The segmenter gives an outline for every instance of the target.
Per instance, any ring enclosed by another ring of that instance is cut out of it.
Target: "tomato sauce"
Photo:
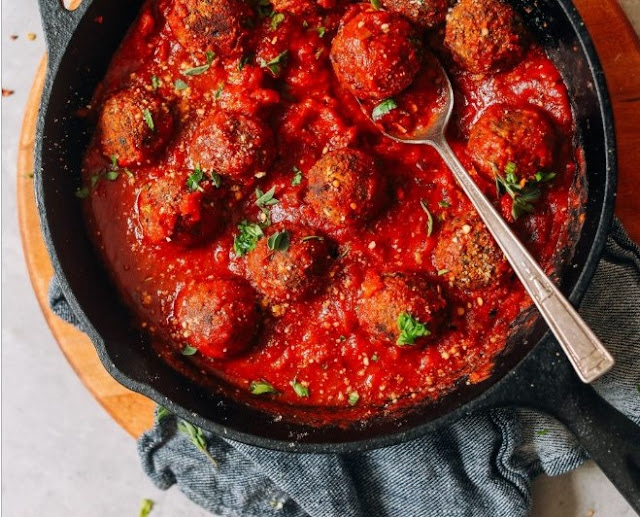
[[[238,392],[249,393],[251,381],[267,381],[278,394],[253,395],[257,399],[270,398],[284,405],[335,407],[392,407],[402,401],[434,400],[461,382],[478,382],[488,376],[495,357],[504,347],[514,321],[532,303],[513,273],[487,287],[471,291],[456,288],[431,259],[445,222],[474,210],[438,155],[431,147],[397,143],[383,136],[334,74],[329,57],[332,41],[349,3],[340,1],[333,8],[297,15],[257,17],[252,27],[246,27],[245,51],[232,58],[187,52],[177,43],[165,17],[171,1],[149,0],[124,40],[90,106],[96,113],[112,93],[135,86],[166,99],[176,114],[174,134],[166,149],[151,162],[122,167],[103,154],[97,135],[86,153],[82,178],[90,193],[85,201],[88,225],[115,284],[158,350],[171,364],[194,364],[203,379],[217,376]],[[264,210],[256,204],[255,188],[264,193],[273,188],[277,202],[266,209],[273,228],[294,228],[301,224],[316,229],[336,244],[336,253],[318,293],[304,300],[276,302],[261,297],[261,326],[255,344],[243,354],[223,358],[209,358],[200,353],[182,355],[189,340],[176,332],[176,298],[186,285],[231,275],[247,278],[247,258],[233,252],[240,222],[264,222]],[[577,171],[570,100],[559,72],[540,47],[531,44],[522,60],[512,69],[491,75],[473,75],[457,66],[442,46],[442,30],[425,37],[425,43],[444,63],[455,89],[455,110],[447,133],[451,146],[488,197],[513,221],[509,195],[498,195],[494,182],[476,172],[465,147],[471,127],[486,107],[496,103],[536,106],[546,111],[556,125],[560,144],[554,179],[543,186],[533,212],[514,220],[513,228],[548,273],[561,273],[557,258],[573,245],[567,230],[578,215],[582,193],[576,187]],[[244,179],[222,175],[216,194],[224,209],[224,222],[215,237],[196,246],[148,242],[141,229],[138,199],[145,184],[169,170],[194,171],[189,144],[200,122],[213,110],[228,110],[259,116],[275,131],[276,158],[268,170]],[[415,346],[401,346],[375,339],[363,332],[355,310],[366,273],[373,271],[418,272],[430,280],[446,300],[442,323],[428,340]],[[305,203],[308,171],[326,152],[346,147],[362,150],[378,159],[386,184],[387,204],[371,221],[356,228],[333,228]],[[440,97],[431,90],[422,95],[401,94],[394,121],[407,126],[417,122],[404,112],[407,97],[419,104]],[[265,66],[286,51],[286,59],[271,67]],[[293,382],[306,387],[306,397],[293,388]],[[428,57],[420,77],[430,77]],[[198,67],[205,70],[192,76],[184,72]]]

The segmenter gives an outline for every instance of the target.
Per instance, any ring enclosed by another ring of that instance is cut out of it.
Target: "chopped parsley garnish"
[[[238,225],[239,233],[234,238],[234,251],[237,257],[243,256],[254,250],[259,240],[264,237],[264,233],[260,225],[253,223],[249,223],[246,219]]]
[[[262,380],[259,380],[250,382],[250,392],[255,395],[270,394],[275,394],[279,392],[275,389],[272,385],[266,381]]]
[[[162,406],[158,406],[156,414],[156,418],[158,422],[172,415],[172,413],[166,408]]]
[[[224,89],[224,83],[220,83],[217,88],[214,95],[215,100],[218,100],[220,97]]]
[[[146,107],[143,111],[143,116],[146,123],[150,130],[153,131],[155,130],[155,125],[153,120],[152,115],[149,109]]]
[[[534,212],[535,208],[533,203],[538,200],[541,195],[539,184],[551,180],[557,175],[552,172],[538,172],[533,179],[526,181],[520,180],[517,175],[517,167],[515,163],[510,162],[505,166],[504,173],[504,177],[496,172],[495,177],[497,194],[500,196],[506,193],[512,198],[512,216],[514,220],[528,213]]]
[[[151,78],[151,84],[154,91],[155,91],[159,88],[161,83],[160,82],[159,78],[155,75],[154,74]]]
[[[277,204],[280,201],[274,197],[275,191],[275,186],[274,186],[266,192],[263,192],[258,188],[255,189],[256,200],[255,204],[261,208]]]
[[[289,249],[290,245],[290,235],[285,229],[284,231],[280,231],[273,234],[268,238],[267,243],[268,248],[273,251],[280,251],[285,252]]]
[[[220,188],[222,181],[220,174],[213,172],[212,171],[209,175],[213,184],[216,188]]]
[[[174,83],[174,88],[178,91],[182,91],[187,89],[188,88],[188,84],[183,80],[181,79],[177,79]]]
[[[182,74],[189,77],[194,76],[200,75],[208,71],[212,63],[215,56],[214,52],[208,51],[206,54],[206,64],[201,65],[191,68],[182,71]]]
[[[111,166],[112,170],[116,170],[118,166],[118,156],[116,155],[111,155],[110,158],[111,162]]]
[[[380,0],[369,0],[371,1],[371,5],[375,8],[373,9],[379,10],[381,9]]]
[[[277,12],[273,12],[271,16],[270,30],[273,31],[277,29],[279,25],[283,22],[285,18],[285,14]]]
[[[382,118],[382,117],[398,107],[397,104],[393,98],[388,98],[380,103],[374,108],[372,112],[372,116],[373,120],[378,120]]]
[[[536,435],[541,436],[547,435],[549,432],[549,430],[547,429],[543,429],[536,431]]]
[[[202,192],[203,190],[200,184],[204,177],[204,173],[202,169],[197,165],[196,166],[192,173],[188,176],[187,181],[187,186],[190,191],[194,192],[198,190]]]
[[[427,206],[425,201],[421,199],[420,204],[427,216],[427,236],[431,236],[433,232],[433,223],[434,225],[433,217]]]
[[[326,28],[321,26],[313,29],[312,30],[317,32],[319,37],[322,38],[323,38],[326,32]]]
[[[115,181],[118,177],[119,175],[119,171],[115,170],[110,170],[112,171],[108,171],[105,176],[107,180],[111,181]]]
[[[358,393],[356,392],[351,392],[348,397],[348,401],[351,406],[352,406],[356,405],[359,400],[360,397]]]
[[[192,356],[196,354],[197,352],[197,348],[193,347],[188,344],[185,344],[185,346],[181,352],[182,356]]]
[[[437,271],[438,276],[442,276],[448,273],[449,273],[450,270],[448,269],[441,269]]]
[[[217,461],[211,455],[208,450],[208,445],[201,429],[181,419],[178,425],[178,430],[188,436],[192,443],[208,457],[215,467],[218,465]]]
[[[444,200],[438,202],[439,207],[444,208],[448,208],[451,206],[449,202]]]
[[[371,357],[371,361],[376,362],[377,362],[379,358],[377,354],[374,353]]]
[[[304,242],[312,240],[315,240],[324,241],[324,237],[316,235],[310,235],[302,238],[301,241]]]
[[[288,50],[285,50],[276,57],[267,63],[264,59],[260,59],[259,64],[261,68],[268,68],[274,76],[278,76],[281,72],[283,67],[286,62],[288,55]]]
[[[298,382],[296,378],[295,378],[291,381],[291,385],[298,397],[304,398],[308,398],[310,394],[309,389],[308,387]]]
[[[149,517],[150,514],[154,506],[154,501],[150,499],[146,498],[142,500],[140,508],[139,517]]]
[[[91,176],[90,180],[91,190],[95,189],[97,186],[100,180],[100,175],[96,174],[95,174]]]
[[[293,186],[297,186],[301,184],[302,178],[302,172],[298,167],[294,166],[293,168],[294,176],[291,182],[292,187]]]
[[[420,322],[408,313],[404,312],[399,315],[397,322],[398,328],[401,332],[396,344],[400,346],[409,345],[414,345],[417,339],[424,336],[428,336],[430,333],[424,324]]]
[[[77,198],[81,199],[85,199],[89,196],[90,192],[89,188],[85,186],[82,187],[76,190],[75,195]]]

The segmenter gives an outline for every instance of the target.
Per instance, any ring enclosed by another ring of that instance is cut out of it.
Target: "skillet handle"
[[[73,0],[73,3],[77,4],[81,1],[79,7],[72,11],[65,8],[62,4],[62,0],[38,0],[42,23],[46,40],[50,67],[55,66],[66,50],[80,21],[92,0]]]
[[[550,339],[540,345],[514,370],[505,379],[505,383],[489,397],[492,406],[514,406],[527,407],[544,412],[558,419],[576,436],[582,446],[633,508],[640,514],[640,427],[600,397],[594,388],[581,382],[556,342]],[[634,388],[631,397],[639,397]]]

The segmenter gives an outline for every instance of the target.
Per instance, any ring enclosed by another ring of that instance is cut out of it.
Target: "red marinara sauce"
[[[425,121],[441,97],[432,57],[439,56],[454,83],[456,107],[448,133],[452,148],[548,273],[556,273],[572,244],[567,230],[581,212],[571,107],[563,79],[543,50],[531,41],[518,14],[497,0],[461,0],[446,17],[443,12],[415,25],[401,14],[409,8],[399,1],[385,3],[394,12],[339,0],[277,0],[271,4],[238,0],[148,0],[122,44],[91,104],[99,123],[84,160],[83,177],[89,228],[117,287],[158,350],[172,365],[194,364],[202,379],[220,377],[236,392],[296,406],[371,408],[437,398],[461,381],[477,382],[489,376],[494,358],[504,347],[514,320],[532,304],[470,204],[437,154],[429,147],[397,143],[383,136],[360,108],[352,92],[361,93],[377,121],[408,130]],[[483,39],[490,38],[495,52],[486,54]],[[433,2],[434,9],[448,9],[447,2]],[[425,13],[411,10],[413,19]]]

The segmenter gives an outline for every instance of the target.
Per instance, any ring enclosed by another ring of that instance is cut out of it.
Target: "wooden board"
[[[33,158],[35,131],[40,98],[44,82],[46,63],[44,57],[37,72],[27,106],[21,136],[18,163],[18,203],[20,226],[27,265],[35,292],[46,319],[60,347],[78,376],[111,416],[133,436],[137,437],[152,424],[153,403],[149,399],[128,390],[113,380],[102,366],[88,337],[52,314],[47,305],[47,290],[52,274],[52,268],[41,236],[32,183],[29,176],[33,170]],[[616,213],[636,242],[640,240],[640,168],[640,64],[640,42],[616,0],[574,0],[594,40],[604,68],[613,103],[618,141],[619,167],[619,183]]]

